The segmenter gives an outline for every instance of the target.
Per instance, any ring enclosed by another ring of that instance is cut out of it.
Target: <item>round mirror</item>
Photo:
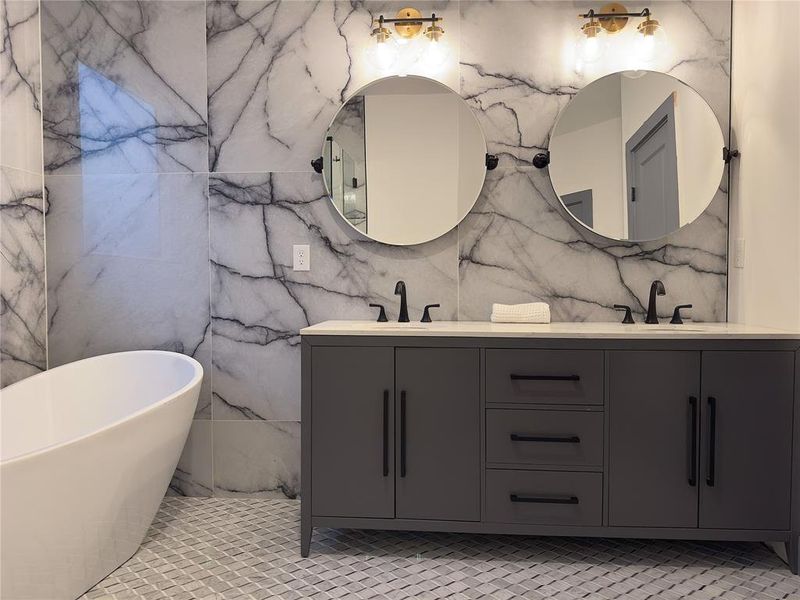
[[[664,237],[696,219],[714,198],[724,171],[723,149],[724,139],[716,116],[704,99],[690,87],[670,75],[647,71],[626,71],[609,75],[593,82],[580,91],[562,111],[552,133],[549,146],[549,172],[553,187],[567,211],[582,224],[605,237],[626,241],[647,241]]]
[[[486,143],[476,117],[461,97],[445,85],[427,78],[409,75],[384,78],[367,85],[350,98],[339,110],[327,132],[323,147],[322,170],[328,193],[335,207],[349,224],[372,239],[392,245],[413,245],[433,240],[455,227],[472,208],[482,188],[486,171]]]

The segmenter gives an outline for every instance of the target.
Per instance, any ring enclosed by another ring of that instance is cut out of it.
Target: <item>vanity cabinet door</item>
[[[480,448],[479,351],[475,349],[451,348],[397,348],[396,353],[397,443],[396,473],[396,514],[398,518],[476,521],[480,519]]]
[[[312,355],[312,473],[312,514],[320,516],[394,518],[394,485],[395,477],[393,461],[394,427],[394,348],[369,347],[314,347]]]
[[[689,351],[616,351],[608,353],[610,385],[609,526],[666,527],[697,527],[700,360],[700,353]]]
[[[703,391],[701,404],[703,427],[701,492],[700,497],[700,526],[706,528],[788,530],[790,525],[790,490],[791,480],[794,356],[793,352],[767,351],[748,352],[721,351],[703,353]]]

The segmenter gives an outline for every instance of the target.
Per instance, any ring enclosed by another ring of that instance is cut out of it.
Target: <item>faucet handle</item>
[[[379,315],[376,322],[387,322],[388,320],[386,314],[385,309],[383,305],[374,303],[370,303],[369,306],[375,308],[379,308],[380,310]]]
[[[440,304],[436,303],[436,304],[425,305],[421,322],[427,323],[432,322],[429,311],[430,308],[439,308]]]
[[[635,323],[635,322],[632,316],[632,312],[631,307],[627,305],[615,304],[614,309],[619,311],[624,309],[625,313],[622,323],[625,324],[631,324]]]
[[[670,322],[672,324],[683,324],[683,321],[681,317],[680,310],[685,309],[692,308],[692,304],[684,304],[682,305],[677,305],[674,310],[672,318]]]

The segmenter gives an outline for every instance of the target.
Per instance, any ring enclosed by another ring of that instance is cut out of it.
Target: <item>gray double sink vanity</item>
[[[635,324],[627,307],[624,323],[497,324],[482,322],[377,322],[327,321],[302,330],[302,555],[308,556],[314,527],[414,530],[511,534],[785,542],[793,572],[797,573],[800,518],[800,334],[732,324],[680,324],[682,304],[675,307],[671,324],[658,324],[657,297],[666,291],[659,280],[651,285],[646,324]],[[534,167],[545,169],[560,204],[559,213],[578,229],[626,244],[665,239],[702,215],[719,190],[733,156],[713,109],[698,92],[666,73],[624,70],[590,82],[564,106],[543,150],[532,159]],[[437,81],[413,75],[380,79],[357,91],[340,109],[326,132],[320,156],[312,161],[345,225],[377,243],[401,246],[423,244],[453,230],[472,209],[483,188],[485,175],[505,158],[490,154],[479,121],[469,105],[455,92]],[[400,320],[408,320],[405,283],[399,282]],[[612,136],[594,128],[601,122],[615,129]],[[603,151],[585,140],[603,139]],[[619,298],[634,298],[626,284]],[[692,289],[680,293],[692,302]]]
[[[313,527],[353,528],[542,535],[620,537],[785,542],[793,573],[797,573],[800,516],[800,432],[800,334],[732,324],[634,325],[604,323],[500,324],[479,322],[389,323],[330,321],[302,329],[302,555],[309,555]]]

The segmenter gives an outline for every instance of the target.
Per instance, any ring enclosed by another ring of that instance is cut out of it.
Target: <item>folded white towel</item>
[[[496,303],[492,305],[491,322],[518,323],[538,323],[543,324],[550,323],[550,309],[548,304],[544,302],[529,303],[512,305],[498,304]]]

